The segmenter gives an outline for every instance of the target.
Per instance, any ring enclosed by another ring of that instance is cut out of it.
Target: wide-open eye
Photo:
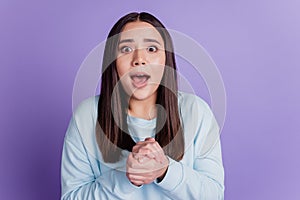
[[[128,53],[132,52],[133,49],[131,47],[127,46],[124,46],[120,48],[121,53]]]
[[[155,46],[151,46],[147,48],[147,51],[153,53],[151,52],[155,52],[159,49]]]

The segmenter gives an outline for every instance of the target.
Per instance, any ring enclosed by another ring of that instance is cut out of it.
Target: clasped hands
[[[141,141],[136,144],[133,148],[127,159],[126,168],[126,175],[131,183],[137,186],[152,183],[156,178],[162,179],[166,173],[167,169],[168,169],[169,161],[160,145],[156,142],[154,138],[146,138],[145,141]]]

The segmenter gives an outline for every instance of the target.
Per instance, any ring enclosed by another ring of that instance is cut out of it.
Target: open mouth
[[[145,73],[136,73],[129,76],[131,77],[133,86],[137,88],[141,88],[147,85],[147,81],[148,81],[150,77],[151,76]]]

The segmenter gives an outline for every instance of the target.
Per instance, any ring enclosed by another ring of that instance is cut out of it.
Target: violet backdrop
[[[219,1],[215,0],[205,1],[150,1],[132,0],[127,2],[121,1],[45,1],[31,0],[27,1],[1,0],[0,5],[0,132],[0,199],[15,199],[31,200],[36,199],[60,199],[60,161],[64,135],[72,113],[72,88],[77,71],[86,56],[94,47],[105,39],[111,27],[118,18],[131,11],[149,11],[159,18],[167,27],[187,34],[201,44],[208,52],[220,70],[225,85],[227,96],[227,114],[222,133],[222,142],[226,181],[225,200],[263,200],[296,199],[300,198],[299,182],[300,178],[300,125],[300,89],[300,61],[300,1],[294,0],[257,0],[247,1],[237,0]],[[207,97],[206,91],[196,90],[198,95]],[[197,88],[198,80],[191,79],[191,84]]]

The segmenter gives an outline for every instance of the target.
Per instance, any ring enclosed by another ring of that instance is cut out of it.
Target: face
[[[137,21],[138,22],[131,22],[126,24],[121,32],[117,50],[117,55],[116,64],[118,75],[127,94],[132,98],[139,100],[143,100],[151,98],[156,98],[157,89],[161,81],[163,75],[165,64],[165,57],[164,42],[158,31],[149,23]]]

